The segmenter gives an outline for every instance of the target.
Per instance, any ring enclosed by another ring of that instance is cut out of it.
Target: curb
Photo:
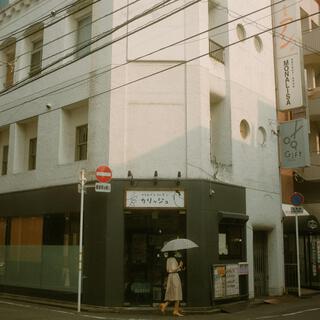
[[[112,307],[98,306],[82,304],[81,309],[82,311],[98,313],[102,313],[135,314],[155,314],[160,315],[161,313],[158,307]],[[73,302],[69,302],[58,300],[49,299],[45,299],[38,297],[37,298],[26,296],[17,295],[0,293],[0,299],[17,302],[22,302],[32,304],[42,305],[46,306],[62,308],[73,310],[77,310],[77,304]],[[220,306],[218,307],[187,307],[183,308],[186,314],[210,314],[217,313],[221,312]],[[169,307],[168,310],[174,309]]]

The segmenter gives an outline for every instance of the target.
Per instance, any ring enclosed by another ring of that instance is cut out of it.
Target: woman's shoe
[[[175,316],[182,317],[185,316],[178,311],[174,311],[173,314]]]
[[[161,303],[159,306],[161,312],[164,314],[165,312],[166,307],[164,303]]]

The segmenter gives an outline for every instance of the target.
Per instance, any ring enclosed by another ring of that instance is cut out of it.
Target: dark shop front
[[[318,219],[312,215],[307,215],[305,216],[299,216],[298,220],[299,234],[299,252],[301,287],[304,288],[320,289],[320,227]],[[297,291],[297,252],[295,227],[295,218],[290,216],[284,218],[284,231],[285,273],[286,287],[288,291]]]
[[[90,188],[85,195],[84,212],[84,242],[83,303],[108,306],[126,306],[157,305],[163,298],[163,283],[166,275],[165,264],[166,259],[160,248],[168,241],[177,238],[187,238],[197,243],[199,247],[179,252],[187,269],[180,274],[182,280],[184,304],[190,306],[206,306],[232,299],[247,298],[248,272],[246,261],[246,226],[245,189],[241,187],[201,180],[160,180],[156,182],[152,180],[127,180],[113,179],[111,183],[112,193],[99,193]],[[75,185],[69,185],[0,195],[0,284],[2,291],[36,295],[75,300],[77,292],[77,267],[79,243],[79,220],[80,196]],[[24,280],[28,272],[29,281]]]

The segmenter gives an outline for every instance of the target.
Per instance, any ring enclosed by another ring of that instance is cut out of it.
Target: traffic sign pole
[[[298,218],[298,214],[297,211],[295,216],[296,234],[296,246],[297,266],[297,284],[298,296],[301,297],[301,287],[300,268],[300,262],[299,243],[299,227]],[[294,192],[291,197],[291,201],[292,205],[297,206],[301,205],[304,201],[304,199],[303,195],[297,192]]]
[[[298,218],[298,214],[295,215],[296,233],[296,240],[297,258],[297,276],[298,296],[301,297],[301,288],[300,271],[300,262],[299,245],[299,231]]]
[[[82,282],[82,268],[83,248],[83,221],[84,201],[84,192],[86,179],[85,175],[85,171],[86,170],[82,169],[80,175],[81,192],[80,213],[80,228],[79,245],[79,249],[78,280],[78,298],[77,311],[81,313],[81,302]]]

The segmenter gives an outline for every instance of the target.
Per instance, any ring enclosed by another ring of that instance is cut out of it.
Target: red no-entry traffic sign
[[[112,178],[112,173],[111,168],[105,165],[100,165],[96,170],[96,176],[97,180],[101,182],[101,183],[105,183],[109,182]]]

